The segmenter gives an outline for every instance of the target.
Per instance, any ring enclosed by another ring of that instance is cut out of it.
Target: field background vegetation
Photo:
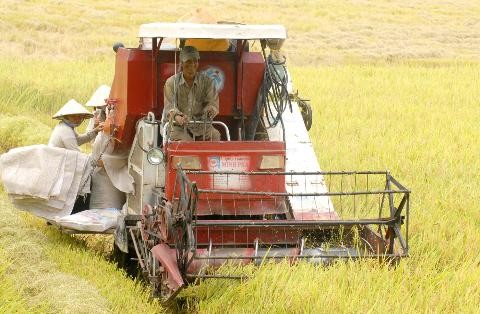
[[[323,170],[388,170],[412,191],[410,238],[410,256],[393,269],[370,261],[339,263],[327,268],[310,265],[265,265],[256,270],[252,279],[244,282],[206,281],[182,292],[184,310],[211,313],[235,312],[252,313],[392,312],[396,313],[445,312],[477,313],[480,305],[480,139],[480,2],[463,0],[289,1],[190,1],[181,3],[169,1],[96,1],[2,0],[0,7],[0,153],[17,146],[47,142],[54,121],[50,118],[70,97],[85,103],[98,85],[111,83],[114,71],[113,43],[120,40],[128,46],[137,46],[136,34],[141,23],[174,20],[193,9],[205,7],[218,19],[250,23],[283,23],[288,29],[289,39],[284,46],[295,87],[304,98],[310,99],[314,108],[314,124],[310,133]],[[43,221],[14,209],[0,187],[0,312],[51,313],[149,313],[171,311],[148,299],[147,287],[129,278],[109,261],[111,242],[108,238],[72,237],[47,227]]]

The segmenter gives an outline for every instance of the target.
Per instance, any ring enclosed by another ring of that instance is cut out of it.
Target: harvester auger
[[[408,255],[409,191],[385,171],[321,172],[307,130],[311,125],[311,106],[288,88],[288,72],[284,64],[275,59],[286,36],[285,27],[278,25],[252,25],[165,23],[154,23],[141,25],[139,48],[118,48],[114,81],[108,103],[114,115],[110,129],[116,129],[117,148],[130,150],[128,170],[135,182],[135,191],[127,197],[126,222],[129,239],[129,255],[135,255],[143,273],[152,285],[153,294],[166,301],[174,297],[184,286],[198,278],[236,278],[217,269],[227,261],[242,264],[252,263],[259,264],[266,260],[305,260],[320,264],[328,264],[337,259],[372,258],[382,260],[395,260]],[[166,80],[178,70],[179,47],[166,43],[168,38],[179,39],[180,45],[194,45],[200,52],[200,69],[212,78],[219,94],[220,112],[212,123],[221,133],[222,141],[169,141],[168,125],[156,118],[163,115],[163,87]],[[260,51],[249,51],[249,41],[260,42]]]

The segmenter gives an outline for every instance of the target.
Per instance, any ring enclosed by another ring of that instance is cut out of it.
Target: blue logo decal
[[[223,89],[224,85],[225,77],[224,73],[220,68],[212,66],[208,66],[204,71],[207,76],[213,80],[216,90],[218,93]]]

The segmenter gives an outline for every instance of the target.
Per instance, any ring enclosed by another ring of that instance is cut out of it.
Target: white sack
[[[133,177],[128,173],[128,155],[121,155],[123,156],[105,154],[102,158],[104,163],[104,167],[113,185],[119,190],[126,193],[133,193],[134,189],[133,185],[134,181]]]
[[[93,160],[97,161],[102,153],[101,158],[103,162],[103,166],[113,186],[124,193],[132,193],[134,190],[133,186],[134,180],[128,172],[128,153],[123,153],[113,152],[113,142],[109,140],[109,136],[102,132],[100,132],[95,139],[93,146],[91,157]]]
[[[115,209],[110,208],[108,209],[94,209],[86,210],[81,212],[56,219],[56,222],[61,226],[70,229],[78,230],[82,231],[103,232],[109,229],[116,227],[118,218],[121,214],[121,210]]]
[[[70,214],[81,186],[81,181],[87,175],[85,170],[90,161],[88,155],[75,151],[41,145],[33,145],[13,149],[1,156],[0,161],[2,180],[6,190],[15,207],[27,211],[44,218],[52,220],[56,217]]]
[[[58,195],[59,190],[59,186],[55,185],[60,175],[65,162],[66,152],[64,149],[55,148],[44,145],[34,145],[30,146],[22,147],[12,149],[6,153],[1,155],[0,160],[2,172],[1,177],[6,190],[8,194],[27,195],[34,196],[39,198],[48,199],[53,196],[52,191]]]

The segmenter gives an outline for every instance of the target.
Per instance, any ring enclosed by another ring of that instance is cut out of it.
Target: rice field
[[[179,308],[165,308],[148,298],[148,287],[128,277],[110,261],[111,239],[100,237],[72,237],[59,232],[38,219],[13,209],[0,186],[0,313],[157,313],[178,311],[208,313],[323,313],[327,312],[476,313],[480,304],[480,164],[479,157],[480,137],[480,5],[475,1],[287,1],[258,3],[251,1],[211,1],[166,6],[164,2],[143,1],[139,2],[80,1],[69,4],[53,1],[8,1],[0,3],[3,14],[0,26],[0,75],[0,154],[13,147],[46,142],[54,123],[50,116],[71,97],[84,103],[99,84],[111,84],[114,62],[110,44],[118,40],[134,46],[138,24],[162,19],[172,21],[195,6],[208,5],[222,19],[256,23],[282,23],[288,27],[290,39],[285,46],[295,87],[304,98],[310,99],[314,109],[314,122],[310,135],[323,170],[388,170],[411,191],[410,256],[394,268],[369,261],[337,263],[326,268],[304,263],[293,266],[283,263],[243,269],[253,277],[245,281],[208,280],[184,290],[180,296]]]

